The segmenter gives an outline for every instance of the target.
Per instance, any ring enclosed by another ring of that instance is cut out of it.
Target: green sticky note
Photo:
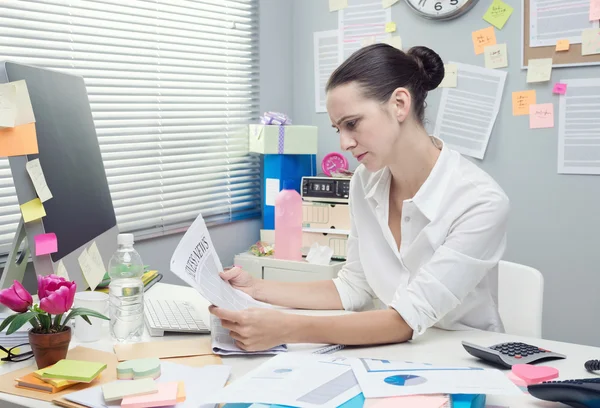
[[[514,10],[511,6],[505,3],[501,0],[494,0],[483,17],[483,19],[497,28],[502,29]]]
[[[51,367],[45,370],[42,375],[43,378],[56,378],[87,383],[93,381],[107,366],[105,363],[64,359],[61,360]]]

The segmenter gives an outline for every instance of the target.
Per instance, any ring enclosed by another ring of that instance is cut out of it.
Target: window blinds
[[[256,121],[258,115],[258,0],[127,0],[13,0],[0,2],[0,59],[66,71],[84,77],[120,231],[133,231],[138,236],[158,235],[184,228],[201,212],[208,223],[253,217],[260,213],[260,170],[258,158],[248,155],[248,144],[242,125]],[[19,213],[7,159],[0,159],[0,252],[7,252],[19,218]]]

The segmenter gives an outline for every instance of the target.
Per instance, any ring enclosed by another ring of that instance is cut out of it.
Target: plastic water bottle
[[[294,180],[284,180],[283,188],[276,197],[275,202],[275,240],[274,257],[278,259],[298,261],[302,261],[302,199],[300,195],[294,188]]]
[[[109,307],[111,336],[119,342],[136,342],[140,340],[143,333],[144,322],[143,303],[143,293],[144,287],[142,279],[144,267],[140,256],[133,247],[134,241],[133,234],[118,234],[118,248],[109,261],[109,275],[111,279],[109,287]]]

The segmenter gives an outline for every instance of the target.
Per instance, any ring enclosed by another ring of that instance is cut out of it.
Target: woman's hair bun
[[[437,88],[442,81],[445,73],[444,68],[444,64],[440,56],[436,52],[425,46],[417,46],[410,48],[407,54],[413,58],[418,64],[421,76],[421,82],[425,90],[429,91]]]

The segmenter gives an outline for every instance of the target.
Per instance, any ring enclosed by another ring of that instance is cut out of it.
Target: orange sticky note
[[[30,154],[35,154],[39,153],[37,141],[35,123],[24,124],[13,128],[8,128],[0,129],[0,157],[20,156]]]
[[[554,107],[552,103],[547,103],[545,104],[533,104],[529,106],[530,112],[530,129],[547,128],[554,128]]]
[[[472,39],[474,47],[475,54],[478,55],[483,54],[486,46],[495,45],[496,43],[495,31],[493,26],[476,31],[472,32]]]
[[[516,116],[525,115],[529,115],[530,111],[529,110],[529,106],[536,103],[536,90],[529,90],[527,91],[512,92],[513,115]]]
[[[556,50],[557,52],[564,51],[568,51],[570,47],[570,43],[568,39],[564,39],[560,40],[557,40],[556,46]]]
[[[186,399],[185,382],[181,381],[179,382],[178,383],[177,394],[177,398],[176,402],[179,403],[177,404],[185,402]]]

